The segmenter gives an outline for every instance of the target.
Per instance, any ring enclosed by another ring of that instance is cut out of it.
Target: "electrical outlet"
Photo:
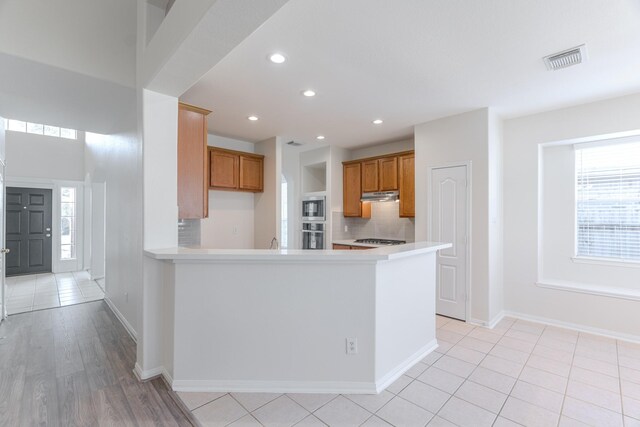
[[[351,355],[357,354],[358,350],[357,338],[346,338],[346,354]]]
[[[348,225],[345,225],[344,228],[344,232],[348,232]]]
[[[239,234],[238,233],[238,228],[237,226],[233,226],[232,230],[232,234],[235,235]]]

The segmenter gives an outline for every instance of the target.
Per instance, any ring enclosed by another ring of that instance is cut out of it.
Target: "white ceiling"
[[[326,142],[344,147],[354,147],[398,139],[413,134],[413,126],[433,119],[488,106],[504,117],[512,117],[629,93],[640,91],[640,2],[636,0],[329,0],[291,0],[181,97],[183,101],[213,110],[209,120],[210,132],[250,141],[259,141],[277,135],[303,142],[314,142],[318,134],[326,135]],[[542,56],[586,43],[590,59],[585,64],[554,72],[546,71]],[[289,60],[281,65],[272,64],[265,58],[274,50],[285,53]],[[304,98],[299,92],[311,87],[319,94],[314,98]],[[245,117],[252,114],[260,116],[259,122],[249,122]],[[370,122],[381,117],[385,122],[377,127]]]

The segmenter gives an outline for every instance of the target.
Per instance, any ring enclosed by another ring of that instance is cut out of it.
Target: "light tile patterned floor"
[[[440,346],[379,395],[280,394],[260,393],[177,393],[202,426],[324,426],[495,426],[613,426],[640,427],[640,345],[540,324],[507,318],[492,330],[437,316],[437,335]]]
[[[80,272],[60,273],[55,274],[50,273],[10,277],[6,278],[6,297],[7,311],[9,315],[18,313],[63,306],[104,299],[103,287],[99,286],[97,282],[90,279],[89,273],[85,271]]]

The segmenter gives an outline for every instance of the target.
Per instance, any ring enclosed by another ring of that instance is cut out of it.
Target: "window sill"
[[[578,256],[570,258],[575,263],[608,266],[622,267],[629,268],[640,268],[640,261],[626,261],[614,259],[606,258],[579,257]]]
[[[542,279],[535,283],[538,287],[579,293],[623,299],[629,300],[640,301],[640,290],[627,288],[603,286],[551,280]]]

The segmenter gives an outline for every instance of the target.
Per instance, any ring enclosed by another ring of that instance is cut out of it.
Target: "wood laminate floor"
[[[174,401],[173,394],[161,379],[139,382],[132,372],[136,357],[136,345],[104,301],[89,303],[38,311],[10,316],[0,324],[0,426],[93,426],[100,425],[123,426],[192,426],[191,420]]]

